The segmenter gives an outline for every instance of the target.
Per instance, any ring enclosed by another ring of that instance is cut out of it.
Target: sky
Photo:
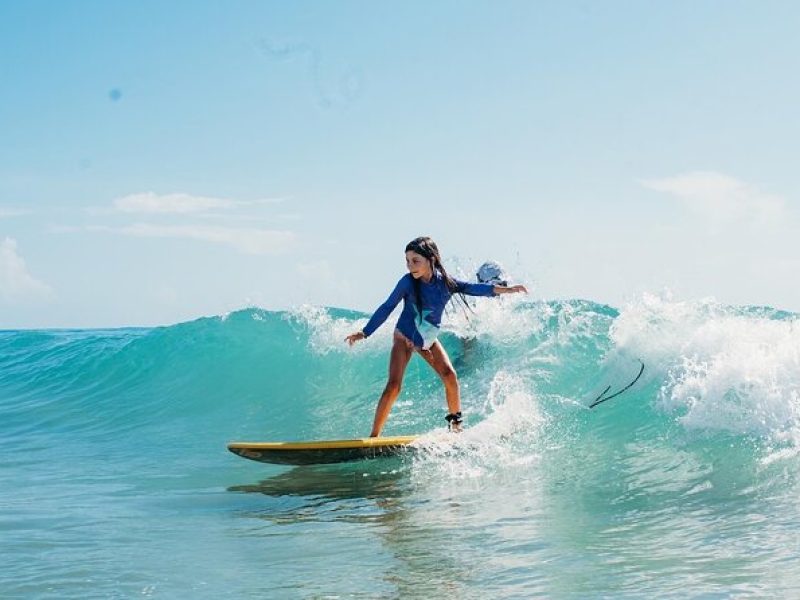
[[[373,311],[405,270],[403,251],[407,241],[424,234],[437,241],[446,265],[468,277],[483,260],[497,260],[538,299],[582,298],[621,307],[646,293],[800,311],[800,110],[800,5],[776,1],[390,2],[60,2],[0,0],[0,329],[144,326],[170,324],[255,306],[277,311],[309,304]]]

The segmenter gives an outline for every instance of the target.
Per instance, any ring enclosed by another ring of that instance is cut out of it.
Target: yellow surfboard
[[[261,462],[292,465],[331,464],[355,460],[392,456],[408,451],[410,445],[420,436],[398,436],[392,437],[361,438],[357,439],[290,442],[230,442],[227,447],[230,451],[242,457]]]

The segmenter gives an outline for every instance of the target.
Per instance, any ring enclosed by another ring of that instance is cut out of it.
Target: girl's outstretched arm
[[[494,285],[494,293],[497,295],[501,294],[518,293],[528,293],[527,289],[524,285],[504,286]]]
[[[407,294],[410,288],[410,275],[405,275],[398,283],[388,298],[374,313],[363,330],[354,333],[346,337],[345,341],[352,345],[357,341],[364,339],[373,333],[385,321],[395,308],[403,297]]]
[[[473,296],[495,296],[501,294],[515,293],[522,292],[527,293],[527,288],[522,285],[506,286],[494,285],[487,283],[478,283],[455,280],[456,286],[456,291],[465,294]]]

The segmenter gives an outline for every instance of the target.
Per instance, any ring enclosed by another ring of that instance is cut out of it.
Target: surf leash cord
[[[610,396],[604,396],[610,390],[611,386],[607,386],[605,390],[589,405],[590,409],[606,401],[618,396],[626,391],[634,385],[640,378],[644,372],[645,366],[641,359],[637,359],[641,365],[639,372],[635,378],[626,386]]]

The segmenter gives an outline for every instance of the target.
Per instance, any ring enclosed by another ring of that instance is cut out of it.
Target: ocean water
[[[310,306],[283,313],[251,309],[156,329],[0,331],[0,598],[695,598],[800,597],[800,330],[797,315],[766,307],[740,307],[646,295],[618,308],[581,300],[544,302],[518,297],[476,301],[473,313],[451,312],[443,339],[459,374],[468,430],[452,442],[430,442],[417,455],[323,467],[281,467],[244,460],[226,451],[226,442],[367,436],[386,374],[392,323],[350,350],[343,341],[368,315]],[[399,435],[443,430],[445,409],[442,385],[427,365],[415,356],[384,434]],[[591,410],[587,407],[604,388],[621,389],[635,377],[641,360],[647,367],[633,388]]]

